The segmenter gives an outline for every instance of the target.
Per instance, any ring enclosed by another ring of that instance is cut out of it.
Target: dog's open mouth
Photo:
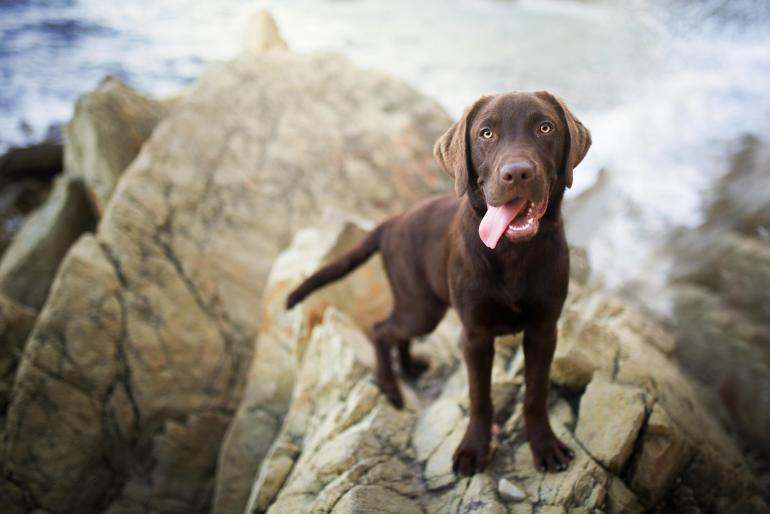
[[[487,211],[482,220],[479,227],[479,236],[487,247],[494,249],[503,235],[513,242],[528,239],[536,234],[539,227],[540,220],[547,208],[547,198],[538,203],[533,202],[524,198],[517,198],[503,205],[496,207],[487,204]]]

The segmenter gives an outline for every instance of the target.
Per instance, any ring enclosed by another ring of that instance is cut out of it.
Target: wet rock
[[[77,101],[72,119],[64,127],[64,166],[68,176],[82,178],[93,197],[98,213],[102,213],[116,186],[119,178],[134,159],[166,111],[162,104],[137,92],[116,78],[106,77],[95,90],[84,95]]]
[[[93,229],[96,223],[96,218],[92,205],[82,182],[63,176],[56,183],[51,194],[45,204],[28,217],[0,260],[0,292],[17,302],[37,310],[41,308],[47,297],[49,289],[62,259],[70,247],[79,236],[85,232]]]

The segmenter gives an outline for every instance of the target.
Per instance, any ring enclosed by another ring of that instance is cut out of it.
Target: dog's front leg
[[[470,396],[470,420],[463,439],[460,445],[455,452],[453,459],[453,472],[466,476],[470,476],[484,469],[487,461],[491,435],[491,428],[493,416],[493,408],[490,391],[492,366],[494,354],[494,338],[490,336],[464,331],[462,335],[461,344],[467,370]]]
[[[549,421],[547,406],[550,370],[557,339],[556,321],[535,324],[526,328],[524,336],[525,368],[525,381],[524,416],[526,433],[534,459],[535,466],[542,471],[560,471],[565,469],[574,455],[573,451],[559,440],[553,432]]]

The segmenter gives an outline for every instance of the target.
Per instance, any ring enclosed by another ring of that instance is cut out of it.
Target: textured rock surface
[[[99,212],[104,209],[121,175],[136,156],[166,111],[162,103],[142,95],[117,79],[108,77],[93,91],[83,96],[77,101],[72,120],[64,127],[64,164],[66,173],[71,177],[83,178]]]
[[[67,172],[57,179],[45,204],[28,216],[6,250],[0,263],[0,291],[17,302],[37,310],[41,308],[47,297],[51,284],[64,255],[81,234],[94,228],[101,212],[123,171],[131,162],[166,110],[157,101],[144,97],[116,79],[106,78],[96,90],[79,99],[72,119],[65,128],[64,158]],[[32,157],[12,160],[14,166],[32,175],[59,172],[62,166],[62,145],[39,145],[42,158],[32,151]],[[36,155],[40,162],[28,162]]]
[[[692,231],[682,233],[673,244],[673,251],[679,256],[672,281],[676,291],[673,319],[677,340],[676,355],[685,367],[718,393],[727,409],[731,420],[746,441],[763,452],[765,463],[770,462],[770,340],[770,180],[770,144],[751,139],[744,142],[743,148],[735,154],[730,172],[716,186],[706,207],[706,219],[703,225]],[[766,484],[766,494],[770,497],[770,480]]]
[[[332,248],[333,232],[350,226],[324,223],[324,231],[305,230],[275,265],[263,304],[263,313],[271,313],[265,334],[274,341],[281,325],[279,364],[292,377],[294,384],[284,416],[274,416],[270,429],[278,432],[254,477],[247,513],[342,512],[642,512],[649,509],[669,513],[674,505],[714,512],[767,512],[753,479],[734,444],[703,405],[697,391],[661,348],[670,347],[663,330],[627,305],[574,281],[560,328],[562,343],[570,350],[559,356],[561,368],[569,368],[570,360],[585,373],[561,376],[567,379],[551,392],[550,413],[555,432],[575,450],[576,458],[565,473],[544,475],[535,470],[522,427],[523,357],[518,337],[497,340],[493,376],[493,395],[497,426],[489,469],[470,479],[459,479],[451,472],[451,456],[467,424],[467,388],[464,368],[458,361],[458,321],[451,312],[432,335],[417,344],[416,351],[430,359],[432,365],[426,376],[405,390],[407,409],[395,411],[374,386],[372,375],[373,354],[360,322],[359,301],[355,295],[325,292],[289,312],[282,310],[286,292],[323,258],[310,252],[308,262],[300,266],[296,257],[311,248]],[[241,410],[259,411],[257,392],[267,387],[251,379]],[[367,280],[384,280],[373,261],[369,270],[348,278],[362,291]],[[592,362],[582,359],[591,348],[604,341],[614,341],[605,358]],[[387,290],[372,286],[370,300],[386,303]],[[268,366],[257,352],[254,365]]]
[[[387,75],[361,70],[338,56],[272,52],[212,65],[156,128],[113,192],[95,235],[81,238],[62,263],[19,366],[3,439],[0,503],[12,509],[58,512],[205,512],[210,509],[216,455],[225,429],[239,402],[256,335],[261,294],[272,261],[296,230],[317,221],[324,206],[335,206],[376,219],[413,203],[417,198],[450,185],[433,161],[430,148],[451,121],[437,104]],[[67,155],[84,163],[106,162],[116,171],[129,154],[101,155],[106,140],[82,138]],[[151,124],[123,128],[119,110],[104,122],[138,137]],[[86,134],[90,131],[70,126],[67,133]],[[81,170],[88,184],[92,172]],[[109,187],[94,192],[106,196]]]
[[[0,294],[0,421],[4,418],[18,363],[20,359],[26,339],[32,329],[37,313],[34,309],[19,304]]]
[[[70,247],[83,232],[93,229],[96,223],[96,217],[82,181],[72,180],[66,176],[58,178],[46,203],[30,215],[5,252],[0,263],[0,291],[20,304],[28,306],[36,310],[41,308],[47,297],[49,289],[62,259]]]
[[[320,320],[326,305],[345,301],[353,308],[348,312],[362,326],[367,327],[387,313],[391,300],[379,258],[374,258],[345,281],[323,289],[306,302],[287,314],[283,301],[301,277],[309,275],[323,263],[347,249],[365,234],[364,230],[339,212],[327,211],[322,225],[325,229],[311,228],[299,232],[294,245],[280,256],[268,281],[263,303],[260,335],[248,378],[243,400],[223,442],[218,469],[214,513],[243,512],[256,474],[280,427],[280,422],[288,408],[297,372],[310,332]],[[284,460],[276,456],[273,469],[265,473],[266,489],[281,483],[274,484],[283,473]],[[288,344],[299,339],[299,344]]]
[[[602,374],[596,374],[580,400],[580,418],[574,434],[582,443],[584,447],[596,460],[616,474],[621,474],[632,453],[646,414],[648,400],[645,393],[639,388],[615,384],[608,380]]]

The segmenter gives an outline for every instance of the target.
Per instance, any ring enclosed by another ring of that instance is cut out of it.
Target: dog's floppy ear
[[[547,97],[550,102],[555,106],[567,131],[565,139],[563,165],[563,171],[565,175],[566,187],[571,188],[573,181],[573,169],[582,161],[589,149],[592,142],[590,132],[581,122],[569,109],[564,102],[562,98],[544,91],[540,93]]]
[[[434,155],[441,166],[455,181],[455,190],[458,196],[462,196],[468,188],[472,165],[470,151],[470,143],[468,128],[472,122],[473,117],[480,107],[491,97],[483,95],[470,106],[466,108],[463,114],[436,142],[434,146]]]

